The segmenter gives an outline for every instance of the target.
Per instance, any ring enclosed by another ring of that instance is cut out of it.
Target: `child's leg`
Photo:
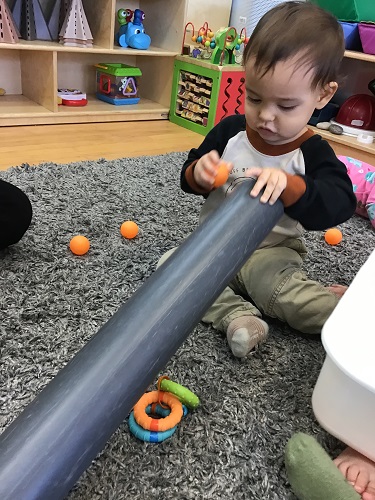
[[[203,317],[202,321],[211,324],[216,329],[226,333],[228,343],[234,356],[241,358],[245,357],[252,349],[266,338],[268,333],[268,325],[258,317],[262,316],[257,308],[247,300],[237,293],[230,287],[226,287]],[[231,282],[231,286],[238,290],[236,284],[237,280],[236,278]]]
[[[334,461],[335,464],[347,480],[362,497],[363,500],[375,500],[375,463],[358,452],[350,448],[346,448]]]
[[[268,331],[268,325],[256,317],[262,315],[257,308],[241,296],[241,291],[246,292],[235,277],[231,284],[232,288],[226,287],[206,313],[202,319],[203,322],[210,324],[216,329],[227,334],[228,343],[233,353],[236,357],[243,357],[260,342],[266,338]],[[173,248],[161,257],[156,267],[158,267],[170,257],[176,248]]]
[[[288,478],[294,492],[299,500],[360,500],[360,496],[345,480],[334,465],[330,457],[312,436],[307,435],[303,433],[296,433],[289,441],[286,447],[285,454],[285,461]]]
[[[302,241],[295,239],[285,241],[283,246],[274,247],[257,250],[241,270],[239,274],[246,287],[248,295],[252,298],[262,313],[279,319],[287,323],[292,327],[304,333],[320,333],[323,325],[337,304],[339,297],[327,288],[315,281],[308,279],[302,269],[302,257],[306,251]]]
[[[0,180],[0,249],[6,248],[8,246],[18,242],[22,237],[28,228],[30,224],[32,216],[32,208],[29,200],[25,193],[15,186],[4,181]]]

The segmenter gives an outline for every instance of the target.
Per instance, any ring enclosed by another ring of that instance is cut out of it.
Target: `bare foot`
[[[327,287],[330,292],[336,295],[340,298],[342,297],[349,287],[337,284],[334,284],[328,287]]]
[[[375,463],[358,452],[348,447],[334,460],[334,462],[338,468],[346,478],[349,483],[353,485],[354,489],[360,494],[363,500],[375,500]]]

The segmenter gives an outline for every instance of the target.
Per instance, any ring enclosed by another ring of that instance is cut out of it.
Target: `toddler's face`
[[[315,108],[321,109],[332,97],[338,85],[333,82],[324,89],[310,87],[313,74],[311,70],[306,73],[308,68],[297,64],[298,56],[284,61],[278,62],[275,67],[262,76],[262,69],[255,73],[252,57],[245,66],[246,86],[246,101],[245,108],[246,120],[249,127],[257,132],[267,143],[276,145],[290,142],[296,139],[306,131],[306,126]]]

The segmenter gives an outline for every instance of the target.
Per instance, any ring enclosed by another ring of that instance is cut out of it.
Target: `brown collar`
[[[291,142],[284,144],[278,145],[274,145],[266,143],[259,134],[255,131],[251,129],[246,124],[246,131],[247,137],[249,141],[256,150],[261,153],[270,156],[278,156],[286,154],[299,148],[301,144],[314,135],[314,133],[309,129],[303,134],[299,137]]]

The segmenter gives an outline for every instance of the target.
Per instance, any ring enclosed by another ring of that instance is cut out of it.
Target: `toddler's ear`
[[[336,82],[330,82],[320,89],[320,91],[316,107],[318,109],[322,109],[332,98],[336,92],[338,88],[338,83]]]

